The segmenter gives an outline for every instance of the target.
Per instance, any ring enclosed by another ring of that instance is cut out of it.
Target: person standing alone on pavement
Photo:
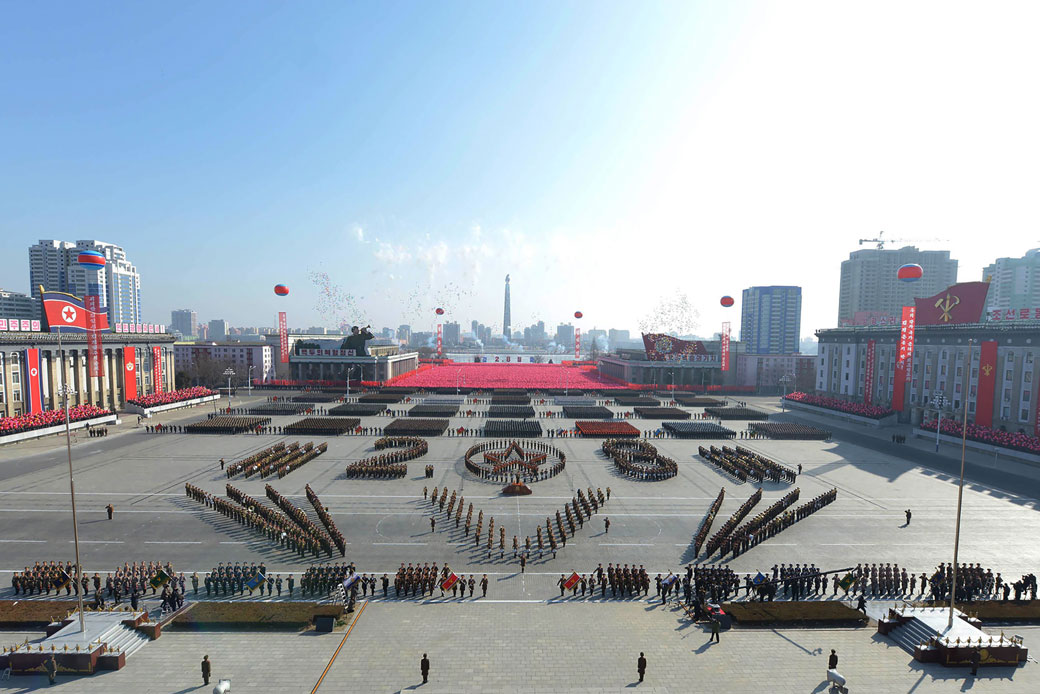
[[[906,525],[910,524],[912,514],[910,509],[905,510],[906,521]]]
[[[714,641],[718,643],[720,642],[720,622],[716,617],[712,617],[710,622],[711,634],[709,641]]]
[[[647,661],[643,652],[641,652],[639,657],[637,661],[637,670],[639,677],[639,681],[643,682],[646,669]]]
[[[828,670],[833,670],[837,668],[838,662],[838,656],[836,655],[836,651],[832,648],[828,661]]]
[[[430,662],[428,658],[425,652],[420,662],[420,668],[423,679],[423,684],[427,683],[430,667]]]
[[[605,528],[604,534],[608,534],[609,532],[610,522],[609,517],[604,518]]]
[[[204,657],[201,663],[201,670],[204,681],[204,685],[208,685],[210,677],[211,671],[211,663],[209,659],[208,655],[204,655]]]
[[[110,503],[105,507],[107,514],[108,520],[112,520],[114,515],[114,506]]]

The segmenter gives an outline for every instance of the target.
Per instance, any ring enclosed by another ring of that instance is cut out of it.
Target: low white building
[[[203,359],[220,363],[228,363],[236,372],[236,380],[244,383],[251,377],[253,382],[275,378],[275,351],[270,345],[263,344],[218,342],[220,343],[178,343],[174,345],[174,355],[175,369],[179,372],[191,372],[193,366]]]

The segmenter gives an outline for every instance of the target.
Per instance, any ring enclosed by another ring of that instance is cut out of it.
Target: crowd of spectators
[[[199,398],[217,394],[216,392],[208,388],[201,386],[195,386],[167,392],[156,393],[128,400],[126,404],[132,404],[143,408],[147,408],[180,402],[187,400]]]
[[[985,427],[971,423],[967,424],[967,439],[986,444],[1003,447],[1034,454],[1040,454],[1040,439],[1022,432],[1009,432]],[[948,418],[942,421],[940,433],[960,438],[964,432],[962,421]],[[936,431],[936,419],[920,424],[922,429],[930,431]]]
[[[877,405],[868,405],[861,403],[849,402],[836,398],[805,393],[798,391],[786,395],[786,399],[791,401],[822,408],[829,409],[867,418],[878,419],[891,415],[895,412],[890,408]]]
[[[0,417],[0,436],[25,432],[37,429],[61,425],[65,423],[65,409],[56,409],[34,414],[25,414],[9,417]],[[78,421],[111,415],[112,412],[91,404],[83,404],[69,408],[69,422]]]

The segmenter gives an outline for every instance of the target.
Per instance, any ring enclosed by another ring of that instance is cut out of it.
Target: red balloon
[[[724,307],[732,307],[735,303],[733,298],[730,296],[723,296],[720,301],[720,304]]]
[[[285,296],[289,294],[289,288],[285,285],[278,284],[280,285],[275,285],[274,289],[274,293],[279,296]]]
[[[443,308],[439,307],[435,309],[435,313],[438,315],[442,315],[446,312]]]
[[[581,311],[577,311],[573,314],[576,319],[580,319],[583,317],[583,313]]]

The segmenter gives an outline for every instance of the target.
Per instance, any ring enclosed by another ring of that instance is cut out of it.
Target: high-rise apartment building
[[[460,324],[456,322],[449,322],[444,324],[443,323],[442,338],[443,344],[455,346],[461,344],[461,331]]]
[[[9,291],[0,289],[0,318],[5,319],[41,320],[41,308],[39,300],[23,293]]]
[[[555,341],[558,345],[569,348],[573,347],[574,343],[574,326],[569,323],[565,324],[559,324],[556,331]]]
[[[933,296],[957,281],[957,261],[950,258],[950,251],[923,251],[911,246],[898,249],[866,249],[852,252],[847,260],[842,262],[839,298],[839,324],[853,322],[856,313],[872,312],[898,317],[903,306],[913,306],[913,298]],[[897,271],[900,266],[911,263],[920,265],[923,270],[923,277],[915,282],[902,282],[897,279]]]
[[[193,310],[189,309],[171,310],[171,327],[173,331],[179,332],[184,336],[196,336],[198,333],[197,313]]]
[[[406,324],[401,324],[397,330],[397,339],[404,342],[408,343],[411,338],[411,333],[412,333],[410,325]]]
[[[207,339],[211,341],[219,341],[226,340],[228,335],[228,324],[226,320],[220,319],[215,319],[208,322]]]
[[[110,243],[93,240],[79,240],[74,243],[54,240],[42,240],[29,248],[30,270],[30,294],[38,299],[41,284],[46,290],[67,292],[78,296],[95,295],[100,297],[101,305],[108,308],[110,324],[122,322],[141,323],[140,288],[140,276],[136,268],[127,258],[123,248]],[[103,270],[81,267],[77,259],[80,252],[85,250],[97,251],[106,257],[106,264]]]
[[[740,339],[744,344],[746,354],[792,354],[799,351],[800,338],[801,288],[796,286],[759,286],[743,290],[741,309],[741,328]]]
[[[983,270],[983,280],[990,282],[986,306],[988,310],[1034,308],[1040,306],[1040,249],[1032,249],[1020,258],[999,258]]]

